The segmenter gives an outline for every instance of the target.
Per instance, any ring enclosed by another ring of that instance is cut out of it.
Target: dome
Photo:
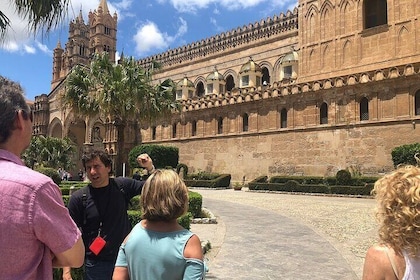
[[[224,81],[224,79],[223,75],[218,72],[216,68],[215,67],[214,72],[213,72],[207,76],[206,81],[212,81],[216,80],[220,81]]]
[[[280,64],[290,63],[297,62],[298,60],[298,53],[296,51],[292,51],[287,54],[281,59]]]
[[[240,74],[242,73],[251,71],[256,72],[260,72],[262,71],[261,67],[252,60],[252,58],[250,58],[250,60],[241,67]]]
[[[177,83],[177,87],[193,87],[193,88],[195,87],[192,81],[190,81],[187,77],[183,77],[185,78],[181,80]]]

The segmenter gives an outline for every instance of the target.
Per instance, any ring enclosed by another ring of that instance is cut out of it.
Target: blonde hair
[[[157,170],[148,178],[143,187],[141,195],[141,201],[142,219],[146,219],[152,221],[168,221],[176,219],[186,213],[188,209],[188,190],[182,179],[181,179],[175,171],[164,169],[166,170]]]
[[[376,182],[372,191],[378,203],[376,211],[376,216],[380,224],[379,231],[379,237],[381,242],[390,246],[400,255],[403,250],[412,257],[416,257],[419,253],[420,239],[420,168],[409,165],[397,169],[397,170],[383,177]]]

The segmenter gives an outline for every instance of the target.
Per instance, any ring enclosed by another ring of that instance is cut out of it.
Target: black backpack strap
[[[125,191],[123,187],[123,183],[122,180],[117,180],[113,178],[110,178],[110,180],[112,180],[120,191],[124,197],[126,204],[127,208],[132,205],[132,204],[131,200],[127,197]]]
[[[87,222],[87,193],[89,192],[89,188],[90,187],[86,186],[82,188],[82,200],[84,213],[83,216],[83,226],[85,226]]]

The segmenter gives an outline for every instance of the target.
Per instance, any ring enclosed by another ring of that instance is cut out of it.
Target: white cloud
[[[134,40],[136,44],[135,50],[138,55],[142,55],[150,51],[155,48],[160,50],[164,49],[168,47],[168,36],[166,33],[162,33],[158,28],[155,23],[151,22],[147,22],[146,24],[142,25],[134,36]]]
[[[180,17],[179,20],[180,21],[180,25],[177,32],[175,36],[177,38],[182,36],[187,33],[188,29],[188,27],[187,23],[184,19]]]
[[[188,30],[187,22],[183,18],[179,18],[179,25],[176,33],[173,37],[165,32],[161,32],[158,27],[154,22],[148,22],[142,25],[137,31],[133,38],[136,44],[135,50],[137,55],[141,56],[149,53],[150,52],[154,52],[164,50],[169,48],[171,44],[177,39],[183,36]]]
[[[34,54],[36,53],[36,49],[32,46],[28,45],[25,44],[23,47],[23,48],[25,52],[30,54]]]
[[[0,48],[10,52],[15,52],[20,51],[28,53],[34,53],[34,47],[27,47],[29,46],[36,45],[41,51],[46,52],[45,47],[36,43],[37,38],[41,38],[42,34],[29,34],[28,29],[28,21],[17,15],[13,5],[2,5],[1,10],[10,20],[10,26],[5,34],[4,41],[0,43]],[[88,13],[97,9],[100,2],[100,0],[93,1],[79,0],[70,0],[66,16],[57,27],[57,29],[67,30],[69,21],[77,17],[82,9],[82,16],[86,24],[88,21]],[[115,6],[108,1],[108,8],[112,16],[117,11],[119,21],[124,18],[124,11],[130,9],[132,4],[132,0],[121,0],[120,2],[116,2]]]
[[[52,55],[52,50],[49,49],[47,45],[40,43],[42,42],[37,41],[35,42],[38,49],[47,54]]]
[[[223,27],[219,25],[216,19],[212,17],[210,17],[210,23],[214,26],[216,31],[218,32],[222,32],[224,29]]]
[[[132,0],[122,0],[121,2],[117,2],[116,1],[115,6],[118,8],[122,10],[127,10],[132,7],[131,6],[133,2]]]
[[[162,4],[168,1],[178,12],[187,13],[194,13],[201,9],[207,9],[210,5],[214,4],[222,7],[228,10],[235,10],[252,7],[256,6],[264,2],[272,2],[276,3],[281,2],[286,2],[287,0],[280,1],[278,0],[157,0],[157,2]]]

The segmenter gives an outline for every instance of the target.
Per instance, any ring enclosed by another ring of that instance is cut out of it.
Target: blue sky
[[[139,59],[207,38],[252,23],[292,10],[297,4],[297,0],[148,0],[127,0],[115,1],[107,0],[108,6],[111,13],[117,12],[118,16],[117,49],[117,57],[122,50],[125,56],[132,56]],[[0,75],[4,76],[20,83],[24,89],[27,99],[32,100],[38,95],[50,92],[50,83],[52,75],[52,53],[59,39],[63,48],[67,41],[69,21],[77,16],[81,10],[85,21],[87,24],[89,11],[97,9],[100,0],[70,0],[67,18],[54,30],[46,35],[39,34],[35,36],[27,33],[27,22],[17,16],[9,4],[13,0],[0,0],[0,9],[12,21],[12,27],[8,30],[5,40],[0,43]]]

